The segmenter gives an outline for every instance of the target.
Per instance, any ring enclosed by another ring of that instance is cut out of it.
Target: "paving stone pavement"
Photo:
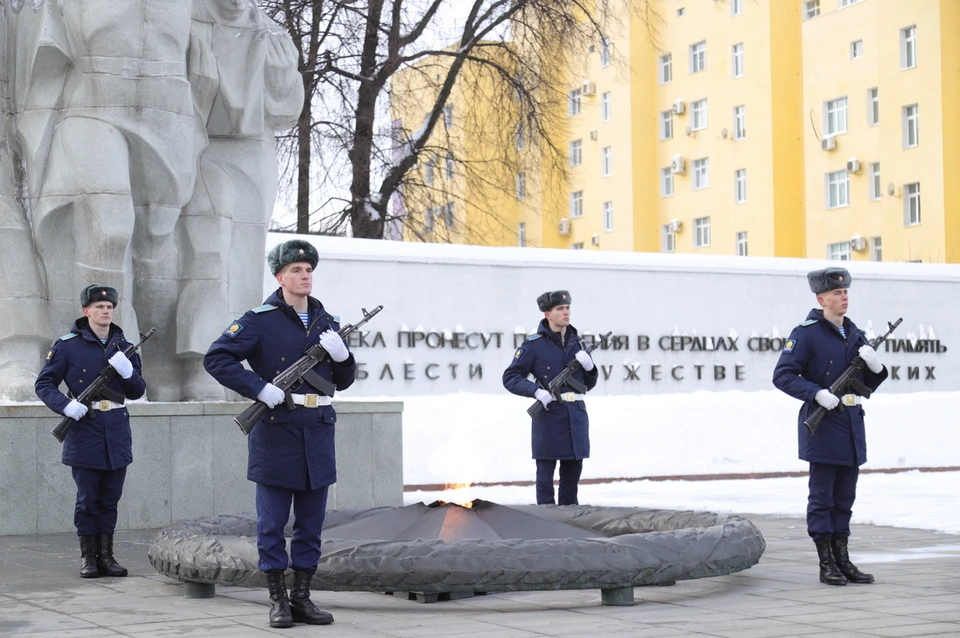
[[[360,637],[488,637],[493,638],[602,636],[699,636],[749,638],[800,636],[960,636],[960,536],[937,534],[925,531],[864,525],[855,526],[850,545],[853,561],[877,577],[877,584],[830,587],[818,582],[816,553],[802,520],[748,515],[763,532],[768,547],[759,565],[744,572],[717,578],[678,582],[674,587],[637,587],[634,607],[601,606],[598,590],[493,594],[449,602],[421,604],[378,593],[314,592],[313,599],[336,616],[334,625],[319,627],[301,625],[288,629],[270,629],[267,624],[267,595],[263,589],[219,587],[214,599],[185,599],[180,584],[155,572],[145,557],[154,531],[119,532],[114,539],[120,562],[130,570],[130,577],[81,580],[78,575],[79,551],[74,535],[0,536],[0,636],[47,638],[151,637],[156,636],[245,638],[270,635]]]

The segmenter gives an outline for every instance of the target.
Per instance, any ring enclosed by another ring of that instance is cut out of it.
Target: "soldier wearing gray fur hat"
[[[806,320],[794,329],[786,341],[773,375],[774,386],[802,402],[798,418],[799,459],[809,462],[809,489],[806,521],[808,533],[815,543],[819,555],[820,581],[829,585],[874,582],[874,576],[861,572],[850,560],[848,549],[852,511],[860,467],[867,459],[862,396],[847,394],[839,398],[828,389],[858,355],[867,366],[859,381],[873,392],[889,375],[864,333],[846,316],[852,279],[846,268],[830,267],[808,273],[808,283],[820,307],[810,311]],[[818,405],[826,409],[827,413],[815,435],[810,433],[803,422]]]

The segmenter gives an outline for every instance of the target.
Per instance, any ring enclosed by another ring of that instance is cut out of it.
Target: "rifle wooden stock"
[[[578,360],[574,359],[567,363],[563,370],[543,389],[549,392],[555,401],[559,401],[559,390],[565,385],[569,385],[575,389],[578,393],[585,393],[587,388],[575,380],[571,376],[582,367]],[[533,418],[537,418],[545,409],[548,411],[539,400],[535,400],[533,404],[525,411]],[[606,341],[612,334],[612,330],[604,335],[600,335],[600,340],[596,341],[584,350],[588,354],[592,353],[601,343],[606,343]]]
[[[862,396],[868,399],[872,392],[858,380],[858,376],[865,366],[865,361],[858,355],[830,387],[829,392],[841,400],[836,409],[842,412],[845,408],[842,403],[842,396],[848,393],[848,389],[854,389]],[[815,435],[828,411],[818,403],[816,407],[803,423],[811,435]],[[889,330],[883,335],[877,337],[872,341],[868,341],[869,345],[876,350],[902,322],[902,318],[898,318],[894,323],[888,323]]]
[[[92,399],[99,395],[107,385],[116,375],[116,370],[108,364],[99,374],[97,378],[75,400],[91,409]],[[73,418],[64,416],[55,428],[50,432],[61,444],[64,440],[75,422]],[[155,331],[155,326],[146,333],[141,335],[141,340],[138,344],[130,346],[124,351],[124,355],[130,358]]]

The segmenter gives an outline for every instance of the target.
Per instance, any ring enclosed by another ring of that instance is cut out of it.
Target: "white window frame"
[[[451,151],[447,151],[445,158],[445,162],[446,174],[447,179],[453,179],[455,172],[455,159],[453,154]]]
[[[611,91],[606,91],[601,94],[601,121],[606,122],[610,121],[612,113],[612,96]]]
[[[698,248],[709,247],[711,244],[711,237],[710,216],[698,218],[693,219],[694,234],[693,232],[694,248]]]
[[[607,232],[613,232],[613,201],[608,201],[603,203],[603,208],[604,230]]]
[[[580,88],[569,90],[568,95],[568,116],[576,116],[582,112],[582,92]]]
[[[861,58],[863,55],[863,43],[862,39],[858,40],[850,42],[850,59],[855,60]]]
[[[445,224],[447,228],[452,228],[455,224],[455,202],[447,202],[443,211]]]
[[[855,4],[859,3],[861,0],[838,0],[838,8],[842,8]]]
[[[601,68],[609,66],[611,62],[611,42],[609,37],[605,36],[601,38],[600,49],[600,64]]]
[[[670,109],[660,113],[660,141],[668,140],[673,138],[673,114],[672,109]]]
[[[437,211],[434,207],[426,208],[425,217],[425,226],[424,228],[425,232],[433,232],[435,228],[435,219]]]
[[[515,179],[516,181],[516,199],[521,200],[525,199],[526,193],[526,187],[525,172],[518,172]]]
[[[525,129],[523,121],[518,122],[515,130],[515,138],[516,136],[515,144],[516,150],[523,150],[525,147]]]
[[[445,130],[449,130],[453,128],[454,122],[454,105],[449,103],[444,106],[444,124]]]
[[[612,146],[606,146],[602,148],[601,156],[602,170],[602,177],[610,177],[612,174]]]
[[[691,104],[691,125],[690,127],[692,131],[707,129],[708,123],[708,102],[707,97],[699,100],[695,101]]]
[[[826,137],[848,132],[848,100],[846,95],[824,103],[824,128]]]
[[[737,256],[748,256],[748,232],[746,231],[736,232],[736,246]]]
[[[922,221],[921,210],[921,195],[919,182],[909,184],[905,184],[902,189],[904,208],[904,226],[916,226],[920,225]]]
[[[745,126],[745,105],[740,105],[734,108],[734,123],[733,130],[734,128],[733,138],[735,141],[744,139],[746,135]]]
[[[706,55],[706,39],[689,46],[689,64],[690,74],[701,72],[706,70],[707,66]]]
[[[742,0],[731,0],[731,16],[737,16],[742,13],[743,7]]]
[[[918,104],[913,104],[902,107],[902,138],[903,149],[914,148],[919,145],[919,111]]]
[[[660,170],[660,194],[661,198],[670,197],[674,195],[675,189],[674,190],[675,185],[674,176],[670,167],[665,167]]]
[[[825,209],[830,210],[850,206],[849,173],[845,170],[827,173],[825,177]]]
[[[569,163],[570,167],[579,167],[582,163],[582,139],[575,140],[572,140],[569,144]]]
[[[842,241],[844,242],[831,243],[827,245],[827,251],[826,258],[829,260],[844,261],[851,261],[851,256],[850,241]]]
[[[739,78],[743,77],[744,73],[743,43],[739,43],[732,46],[732,68],[733,78]]]
[[[812,19],[820,15],[820,0],[806,0],[803,4],[803,19],[804,21]]]
[[[692,184],[692,190],[701,190],[709,187],[709,158],[700,158],[692,161],[692,166],[691,170],[693,179],[691,180]]]
[[[879,91],[878,87],[874,87],[867,90],[867,125],[871,127],[879,124],[880,113],[879,96]]]
[[[425,167],[424,182],[427,185],[433,185],[435,180],[435,168],[436,162],[435,158],[431,156],[425,163]]]
[[[906,70],[916,68],[917,64],[917,41],[916,24],[900,29],[900,66],[901,70]]]
[[[571,249],[576,250],[582,250],[586,247],[585,246],[584,242],[576,242],[571,244]]]
[[[518,247],[526,247],[526,222],[519,222],[517,231],[518,243]]]
[[[666,54],[659,56],[658,62],[659,70],[658,78],[660,86],[672,81],[672,53],[666,53]]]
[[[583,217],[583,190],[570,192],[570,218],[575,219]]]
[[[878,236],[870,238],[871,261],[881,262],[883,261],[882,256],[882,236]]]
[[[661,235],[662,243],[661,250],[665,253],[674,253],[676,250],[676,233],[670,230],[669,225],[663,225]]]
[[[869,182],[869,201],[879,201],[882,197],[882,188],[880,170],[881,166],[879,162],[868,163],[868,170],[867,170]]]
[[[747,202],[747,173],[745,168],[735,170],[735,203],[740,204]]]

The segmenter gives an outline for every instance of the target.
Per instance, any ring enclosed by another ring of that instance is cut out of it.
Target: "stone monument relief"
[[[158,330],[143,351],[150,400],[223,399],[221,388],[204,374],[199,358],[232,316],[260,304],[265,234],[276,196],[278,173],[274,132],[294,125],[304,103],[295,47],[287,35],[249,0],[7,0],[2,7],[0,61],[3,134],[0,152],[0,399],[19,401],[33,399],[32,383],[50,341],[68,331],[79,312],[79,290],[92,281],[117,288],[120,298],[116,320],[130,337],[153,326]]]

